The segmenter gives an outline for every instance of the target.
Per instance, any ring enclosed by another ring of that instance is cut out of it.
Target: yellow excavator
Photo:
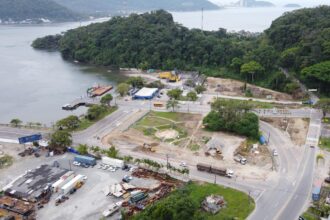
[[[180,80],[180,76],[177,75],[175,71],[171,71],[173,72],[163,72],[159,73],[159,78],[163,79],[167,79],[170,82],[179,82]]]

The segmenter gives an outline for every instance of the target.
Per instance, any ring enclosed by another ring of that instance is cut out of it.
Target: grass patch
[[[167,197],[148,207],[140,213],[132,217],[132,219],[140,219],[151,220],[155,219],[159,220],[172,219],[188,219],[192,220],[199,219],[218,220],[223,219],[234,219],[241,220],[246,219],[255,207],[254,201],[246,194],[237,190],[213,184],[206,183],[201,185],[194,183],[189,183],[184,188],[176,190]],[[201,204],[205,197],[214,194],[223,196],[226,202],[226,207],[220,210],[217,214],[213,215],[202,210],[201,209]]]
[[[189,146],[188,146],[191,151],[198,151],[200,149],[200,145],[199,145],[195,143],[190,143]]]
[[[117,107],[111,107],[109,108],[96,119],[94,120],[90,120],[84,117],[81,120],[78,128],[77,128],[72,131],[80,131],[86,129],[102,119],[116,111],[119,108]]]
[[[272,103],[264,102],[263,102],[248,100],[237,100],[231,99],[231,102],[236,103],[234,104],[247,103],[251,105],[252,105],[253,110],[254,108],[271,109],[279,106]],[[220,98],[218,99],[222,100],[226,100],[228,99]]]
[[[320,220],[320,216],[319,218],[318,216],[311,213],[307,211],[304,213],[303,213],[302,217],[306,220]]]
[[[151,136],[155,134],[157,130],[153,128],[150,127],[148,128],[143,129],[143,131],[144,135],[149,136]]]
[[[0,158],[0,169],[6,168],[12,165],[13,163],[13,157],[9,155],[5,155],[1,157]]]
[[[322,122],[328,124],[330,124],[330,118],[323,118]]]
[[[320,137],[319,146],[320,148],[325,150],[330,151],[330,138],[328,138],[322,137],[321,139]]]

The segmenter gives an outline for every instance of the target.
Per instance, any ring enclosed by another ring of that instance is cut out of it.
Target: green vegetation
[[[122,97],[128,94],[129,90],[129,84],[125,83],[121,83],[119,84],[118,85],[116,91],[116,92],[120,94],[121,98]]]
[[[51,134],[50,143],[50,148],[54,150],[63,151],[65,152],[68,146],[69,147],[72,143],[72,136],[70,132],[63,130],[58,130]]]
[[[78,154],[84,155],[88,154],[88,146],[85,144],[79,144],[77,148],[77,151],[80,153]]]
[[[183,91],[180,89],[176,88],[176,89],[169,90],[167,93],[167,96],[171,98],[172,99],[179,100],[182,95]]]
[[[134,128],[144,133],[144,135],[149,136],[154,136],[157,131],[160,131],[169,129],[173,129],[177,131],[178,133],[178,138],[181,139],[186,137],[187,133],[186,129],[182,126],[182,118],[184,117],[188,117],[186,116],[190,114],[183,113],[167,112],[154,112],[152,111],[134,125]],[[170,142],[175,140],[173,139],[166,139],[162,141],[165,141]]]
[[[187,99],[190,101],[196,101],[198,98],[196,92],[190,91],[192,92],[188,92],[187,95]]]
[[[167,101],[166,106],[167,109],[172,109],[172,112],[174,112],[176,108],[177,108],[181,107],[179,106],[179,102],[178,101],[174,99],[171,99]]]
[[[204,92],[205,90],[206,92],[206,88],[202,85],[197,85],[195,88],[196,93],[200,94]]]
[[[109,21],[67,31],[58,41],[57,46],[65,59],[74,60],[84,63],[107,66],[134,67],[145,69],[169,69],[196,70],[208,76],[227,77],[248,81],[255,84],[299,96],[299,86],[293,82],[292,78],[279,71],[279,67],[287,68],[294,75],[305,82],[309,87],[318,88],[321,93],[329,97],[329,89],[330,31],[330,6],[323,6],[312,9],[302,9],[287,13],[273,22],[270,28],[260,35],[254,35],[243,33],[228,33],[224,28],[217,31],[203,31],[195,29],[190,30],[174,22],[172,15],[162,10],[139,15],[133,14],[128,17],[114,17]],[[46,45],[49,37],[37,40],[39,45]],[[37,48],[44,49],[44,46],[33,45]],[[54,42],[51,42],[50,48],[54,48]]]
[[[113,96],[111,94],[107,94],[105,95],[101,98],[100,103],[103,105],[108,105],[106,106],[110,107],[110,103],[113,99]]]
[[[322,137],[321,136],[319,143],[319,147],[325,150],[330,151],[330,138]]]
[[[197,183],[190,183],[181,189],[178,189],[165,198],[152,205],[149,206],[140,213],[132,217],[132,219],[147,220],[151,220],[156,219],[160,220],[179,219],[208,219],[212,220],[227,219],[234,219],[241,220],[246,219],[249,214],[251,213],[255,206],[253,200],[247,195],[239,191],[233,189],[220,186],[219,185],[209,184],[198,185]],[[200,209],[202,201],[208,196],[214,194],[223,196],[227,203],[225,208],[221,209],[217,214],[213,215],[205,212]]]
[[[75,21],[82,17],[81,16],[58,4],[52,0],[0,0],[0,20],[5,21],[10,21],[19,22],[25,20],[29,20],[35,23],[37,22],[41,22],[41,18],[59,22],[68,21]]]
[[[59,120],[56,124],[57,127],[63,129],[73,130],[79,128],[81,122],[78,116],[72,115],[70,116],[69,116],[63,119]]]
[[[9,155],[4,155],[0,157],[0,169],[1,169],[11,166],[13,163],[13,157]]]
[[[206,128],[212,131],[225,131],[232,132],[237,134],[246,136],[253,139],[257,139],[259,136],[259,121],[258,116],[253,113],[248,112],[251,108],[248,102],[241,102],[239,103],[231,102],[231,100],[225,100],[217,99],[212,105],[212,111],[202,120]]]
[[[103,152],[104,153],[109,157],[114,158],[118,158],[119,151],[113,146],[112,145],[109,149]]]
[[[20,119],[16,118],[14,120],[13,118],[10,122],[11,125],[15,127],[17,127],[21,125],[23,123]]]

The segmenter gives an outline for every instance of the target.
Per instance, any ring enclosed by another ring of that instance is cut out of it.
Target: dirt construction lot
[[[286,131],[289,135],[293,143],[299,146],[301,146],[305,144],[309,126],[309,119],[301,118],[262,118],[260,119],[268,123],[269,123],[283,131]]]
[[[245,94],[243,90],[244,86],[244,82],[238,81],[238,80],[208,77],[207,80],[207,91],[213,93],[218,92],[221,94],[231,96],[245,96]],[[271,95],[273,100],[293,100],[292,96],[287,94],[278,92],[264,88],[249,84],[247,84],[247,88],[251,90],[253,97],[258,98],[267,98],[268,95]]]
[[[195,165],[199,162],[212,164],[222,167],[226,167],[234,170],[236,174],[247,178],[260,179],[266,179],[271,167],[271,161],[269,152],[261,147],[256,154],[250,152],[251,146],[248,146],[249,150],[246,154],[248,161],[247,165],[242,165],[234,161],[234,156],[242,145],[246,146],[245,138],[221,132],[209,132],[202,128],[202,116],[197,114],[158,112],[151,112],[125,132],[113,132],[106,137],[104,141],[115,146],[116,148],[134,152],[140,152],[141,154],[158,156],[164,158],[165,155],[169,155],[170,158],[185,162],[191,165]]]

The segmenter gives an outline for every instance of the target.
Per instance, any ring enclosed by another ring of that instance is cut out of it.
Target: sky
[[[273,4],[281,6],[290,3],[295,3],[299,4],[303,6],[316,6],[322,4],[330,5],[330,0],[265,0],[270,2],[274,3]],[[227,4],[232,2],[236,2],[239,0],[208,0],[210,1],[217,4]]]

